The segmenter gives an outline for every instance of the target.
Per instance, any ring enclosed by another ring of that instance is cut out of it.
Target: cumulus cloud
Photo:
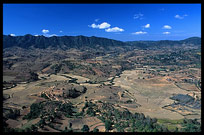
[[[183,16],[176,14],[178,15],[173,16],[177,19],[185,19],[183,18],[189,15],[185,14]]]
[[[137,14],[135,14],[133,18],[135,19],[139,19],[142,20],[144,15],[145,14],[139,13]]]
[[[134,35],[147,34],[147,32],[139,31],[137,32],[131,33]]]
[[[14,34],[10,34],[10,36],[17,36]]]
[[[49,30],[43,29],[42,32],[43,33],[45,34],[49,32]]]
[[[172,29],[172,27],[168,25],[164,25],[163,28],[164,29]]]
[[[111,25],[109,23],[105,22],[104,22],[100,24],[96,24],[94,23],[90,25],[88,25],[88,27],[101,29],[105,29],[106,32],[120,32],[124,31],[124,29],[117,27],[110,28]]]
[[[94,23],[92,24],[87,26],[94,28],[99,28],[99,26]]]
[[[143,27],[146,28],[150,28],[150,24],[147,24]]]
[[[169,32],[163,32],[163,34],[167,35],[171,33]]]
[[[99,29],[102,29],[109,28],[111,25],[106,22],[103,23],[102,22],[99,26]]]
[[[123,29],[118,27],[115,27],[111,28],[105,29],[106,32],[121,32],[125,30]]]
[[[109,23],[105,22],[102,23],[97,25],[94,23],[90,25],[87,26],[94,28],[105,29],[110,27],[111,25]]]
[[[40,36],[36,34],[36,35],[33,36]]]

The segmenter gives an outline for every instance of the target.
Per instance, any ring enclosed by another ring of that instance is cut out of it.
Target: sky
[[[103,37],[123,41],[150,40],[180,40],[195,36],[201,37],[201,4],[3,4],[3,35],[20,36],[27,34],[35,35],[36,36],[43,35],[47,37],[56,36],[78,36],[78,35]]]

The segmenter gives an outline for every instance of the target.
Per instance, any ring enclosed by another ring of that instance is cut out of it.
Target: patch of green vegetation
[[[49,99],[44,92],[43,94],[42,92],[41,97],[42,97],[46,99]]]
[[[176,131],[181,132],[200,132],[201,130],[200,124],[199,121],[198,123],[196,119],[192,120],[193,119],[181,119],[177,120],[163,119],[158,119],[158,123],[167,126],[167,127],[169,131],[178,132]],[[178,126],[179,125],[183,128],[178,128]]]
[[[83,125],[82,129],[80,130],[83,132],[89,132],[90,129],[88,125]]]
[[[27,120],[29,121],[20,128],[22,129],[31,128],[33,121],[35,121],[35,119],[31,120]]]
[[[29,119],[27,120],[35,119],[41,116],[42,117],[50,116],[51,117],[55,117],[53,118],[59,117],[61,116],[61,113],[63,114],[67,117],[68,117],[68,118],[73,116],[73,113],[75,113],[73,109],[74,109],[74,108],[71,103],[66,103],[62,104],[61,102],[57,101],[44,101],[46,102],[34,103],[30,106],[30,112],[22,118],[25,119]],[[58,110],[58,112],[57,114],[55,111],[56,110]],[[59,112],[60,112],[61,112],[60,114]]]
[[[170,124],[182,124],[183,123],[183,119],[176,120],[166,119],[158,119],[157,122],[163,124],[169,123]]]
[[[180,130],[183,132],[201,132],[201,124],[195,119],[191,120],[193,119],[184,119],[183,124],[182,123],[183,128]]]
[[[59,107],[59,111],[65,112],[65,116],[69,118],[70,117],[74,115],[72,114],[76,112],[73,111],[73,109],[74,108],[71,103],[65,103],[63,104]]]
[[[44,106],[42,103],[42,102],[38,103],[33,103],[30,107],[30,112],[26,115],[22,118],[24,119],[34,119],[39,117],[40,113],[41,113]]]

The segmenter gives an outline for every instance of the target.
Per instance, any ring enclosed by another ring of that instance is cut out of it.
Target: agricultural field
[[[201,117],[201,69],[199,65],[200,60],[199,47],[190,48],[184,49],[179,45],[163,47],[152,47],[143,48],[128,44],[122,46],[111,46],[107,48],[103,47],[99,49],[90,47],[59,49],[48,49],[12,47],[4,49],[3,68],[3,119],[5,132],[177,132],[200,131]]]
[[[139,108],[128,108],[137,112],[141,112],[151,117],[161,118],[174,119],[181,119],[185,117],[180,113],[176,113],[174,109],[172,111],[164,109],[163,107],[170,104],[174,103],[174,100],[170,99],[170,97],[176,94],[191,95],[193,94],[191,93],[196,93],[199,101],[201,94],[201,93],[199,89],[193,84],[193,85],[186,83],[182,83],[183,87],[191,88],[191,90],[185,90],[180,88],[176,86],[174,82],[170,82],[166,79],[168,78],[172,78],[170,76],[158,77],[160,76],[145,79],[145,77],[149,75],[144,73],[144,74],[140,73],[139,74],[140,70],[132,70],[128,71],[124,71],[120,76],[121,77],[114,80],[115,86],[120,86],[120,87],[125,89],[132,93],[132,95],[136,100],[137,98],[137,103],[141,105]],[[193,116],[196,118],[199,118],[200,120],[201,110],[194,109],[196,110],[194,111],[198,111],[197,116]],[[140,78],[142,79],[137,79]]]

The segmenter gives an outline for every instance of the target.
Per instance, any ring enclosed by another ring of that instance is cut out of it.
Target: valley
[[[197,44],[197,38],[191,38],[181,41],[156,41],[152,43],[136,41],[129,43],[122,42],[109,39],[103,39],[95,37],[86,37],[80,36],[74,38],[84,39],[85,41],[79,43],[75,42],[75,46],[69,46],[69,41],[75,40],[70,37],[65,40],[66,37],[59,37],[60,42],[67,41],[64,46],[58,47],[54,45],[39,47],[36,38],[36,44],[33,46],[16,46],[12,46],[4,41],[3,60],[3,120],[6,126],[4,127],[7,132],[17,131],[30,132],[81,132],[85,131],[100,132],[173,132],[177,131],[186,132],[190,130],[187,125],[193,123],[194,130],[199,130],[201,119],[201,44]],[[38,37],[33,37],[30,35],[25,35],[28,41]],[[11,38],[10,42],[20,37],[5,37],[5,39]],[[90,45],[86,41],[101,41]],[[54,38],[44,38],[44,40],[50,40],[54,42]],[[88,131],[85,125],[89,127]],[[143,42],[143,47],[140,46]],[[25,43],[18,43],[22,45]]]

